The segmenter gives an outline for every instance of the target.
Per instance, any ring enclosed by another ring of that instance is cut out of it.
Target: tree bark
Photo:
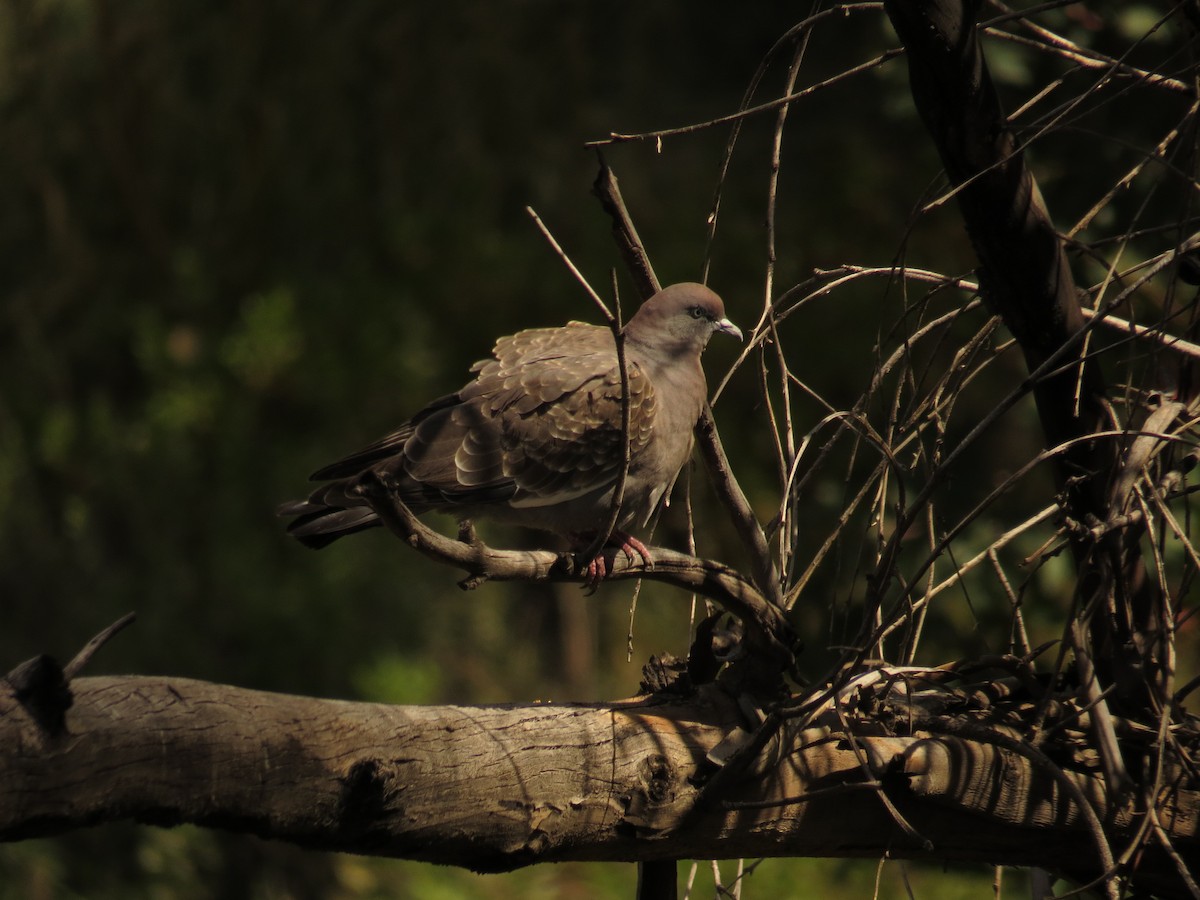
[[[268,693],[185,679],[130,676],[81,678],[70,684],[73,703],[58,720],[5,680],[0,686],[0,840],[19,840],[123,818],[167,826],[187,822],[282,839],[312,848],[391,856],[497,871],[548,861],[806,856],[935,858],[1042,867],[1084,878],[1093,870],[1095,840],[1061,783],[1016,753],[958,736],[849,736],[825,725],[798,730],[783,726],[763,748],[738,756],[750,728],[738,703],[714,685],[688,696],[659,695],[609,703],[418,707],[346,702]],[[1184,792],[1164,795],[1159,817],[1191,864],[1197,863],[1197,797]],[[1104,784],[1093,774],[1073,773],[1077,786],[1103,810]],[[1136,817],[1122,808],[1110,810],[1107,825],[1118,838],[1137,827]],[[1170,872],[1151,847],[1143,864]]]

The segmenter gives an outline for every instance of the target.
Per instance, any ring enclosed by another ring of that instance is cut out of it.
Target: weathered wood
[[[1086,873],[1093,842],[1064,804],[1020,758],[959,740],[860,738],[855,745],[824,727],[782,732],[718,797],[702,793],[730,736],[747,726],[738,705],[718,688],[675,700],[644,698],[600,704],[413,707],[305,698],[176,678],[96,677],[72,681],[73,701],[60,732],[47,731],[24,707],[9,683],[0,687],[0,839],[13,841],[122,818],[170,826],[185,822],[254,833],[315,848],[402,857],[495,872],[543,861],[796,856],[896,856],[1040,866],[1060,870],[1068,859]],[[1195,851],[1195,795],[1179,794],[1163,819],[1185,854]],[[917,840],[903,832],[868,782],[868,771],[918,834]],[[1114,816],[1118,835],[1137,822]]]

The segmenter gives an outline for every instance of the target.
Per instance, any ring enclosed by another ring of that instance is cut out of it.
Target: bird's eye
[[[706,314],[703,308],[699,306],[694,306],[689,308],[689,312],[693,319],[698,319],[705,318]]]

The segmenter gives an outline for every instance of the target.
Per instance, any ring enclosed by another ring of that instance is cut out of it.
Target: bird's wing
[[[458,403],[418,422],[404,447],[404,470],[413,481],[439,492],[448,503],[476,503],[505,499],[514,507],[538,507],[564,503],[615,483],[621,464],[621,376],[610,332],[602,328],[574,323],[562,328],[529,330],[498,341],[493,358],[475,365],[476,379],[458,393]],[[650,443],[656,403],[654,390],[642,369],[629,363],[630,451],[634,457]]]
[[[460,401],[459,394],[449,394],[429,404],[411,420],[398,429],[361,449],[314,472],[309,479],[313,481],[325,481],[357,475],[372,465],[402,453],[416,426],[425,419],[435,415],[440,411],[457,405]]]

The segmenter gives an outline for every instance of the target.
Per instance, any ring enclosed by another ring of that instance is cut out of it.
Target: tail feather
[[[370,509],[364,506],[348,507],[324,506],[307,501],[292,501],[279,507],[278,514],[297,517],[287,526],[287,531],[304,545],[313,549],[319,549],[346,535],[358,532],[381,524],[377,515]]]

